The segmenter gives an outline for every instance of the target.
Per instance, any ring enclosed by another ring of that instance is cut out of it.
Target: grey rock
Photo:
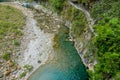
[[[3,78],[0,78],[0,80],[3,80]]]
[[[0,72],[0,78],[4,77],[3,76],[2,72]]]
[[[0,63],[3,63],[5,61],[1,60],[0,59]]]

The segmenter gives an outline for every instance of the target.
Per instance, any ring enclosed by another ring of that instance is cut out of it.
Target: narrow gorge
[[[29,1],[21,0],[14,1],[12,0],[0,0],[0,80],[119,80],[120,78],[120,38],[119,33],[120,35],[120,11],[119,7],[120,1],[118,0],[112,1],[114,0],[27,0]]]

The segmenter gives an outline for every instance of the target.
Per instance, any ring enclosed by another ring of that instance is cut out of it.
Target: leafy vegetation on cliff
[[[62,11],[62,15],[65,17],[63,18],[71,22],[71,28],[70,32],[74,37],[79,38],[80,38],[80,37],[86,29],[87,29],[88,25],[87,21],[83,12],[75,8],[66,2],[64,5],[64,10]]]
[[[20,45],[20,39],[23,34],[22,32],[23,26],[25,22],[25,18],[22,13],[18,10],[10,6],[8,6],[0,5],[0,57],[1,57],[6,60],[9,60],[10,58],[10,56],[11,54],[16,52],[16,48]]]
[[[79,38],[82,34],[87,28],[88,24],[87,25],[87,21],[83,12],[75,8],[69,4],[68,3],[66,0],[49,0],[49,3],[52,4],[52,8],[60,14],[62,14],[64,17],[64,19],[69,20],[70,20],[70,21],[72,25],[71,30],[71,34],[73,34],[73,36]]]
[[[94,38],[94,44],[96,45],[97,49],[97,57],[96,55],[98,62],[98,63],[99,64],[95,65],[95,72],[91,76],[91,80],[95,79],[96,80],[107,80],[112,79],[119,80],[120,78],[120,34],[119,36],[120,32],[120,11],[119,7],[120,1],[118,0],[115,1],[111,0],[102,0],[100,4],[96,4],[94,5],[92,10],[91,11],[92,16],[97,20],[95,27],[96,31],[98,34],[99,35]]]
[[[67,0],[49,0],[49,2],[50,2],[52,6],[55,11],[60,12],[62,9],[63,11],[64,2]]]
[[[94,27],[98,35],[94,38],[93,42],[96,47],[95,51],[96,53],[95,55],[98,62],[95,66],[95,70],[92,75],[90,72],[90,79],[93,80],[107,80],[112,79],[119,80],[120,78],[120,43],[120,35],[119,37],[120,31],[120,7],[120,0],[77,0],[78,2],[79,3],[83,4],[83,6],[90,9],[91,5],[92,7],[90,11],[90,12],[92,16],[96,21],[95,27]],[[74,8],[72,8],[64,2],[65,3],[60,2],[57,0],[50,0],[52,1],[57,4],[53,4],[56,5],[58,5],[53,7],[59,11],[63,13],[62,14],[66,20],[70,20],[71,24],[72,22],[72,26],[71,30],[74,35],[78,37],[82,34],[85,29],[85,28],[87,25],[85,17],[83,13]],[[95,1],[100,1],[97,3],[95,3]],[[65,11],[60,11],[63,9]],[[56,37],[56,41],[58,41],[58,40]],[[58,6],[59,3],[59,7],[56,6]],[[94,6],[93,4],[94,2]],[[59,36],[55,36],[57,37]]]

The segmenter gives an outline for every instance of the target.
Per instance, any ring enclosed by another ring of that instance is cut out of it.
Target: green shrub
[[[20,41],[16,39],[17,40],[13,40],[13,44],[16,46],[20,46]]]
[[[104,17],[104,20],[98,22],[100,23],[95,26],[96,31],[98,34],[99,35],[94,38],[94,43],[97,49],[97,57],[98,63],[95,67],[95,73],[93,73],[96,80],[98,79],[105,80],[109,80],[111,78],[116,78],[115,76],[119,75],[118,73],[120,72],[118,71],[120,66],[120,34],[119,36],[120,32],[120,25],[119,18],[111,18],[107,19],[109,18],[105,19]]]
[[[97,20],[95,27],[96,33],[97,31],[98,37],[97,35],[94,39],[94,45],[95,45],[97,49],[96,53],[96,57],[98,61],[98,63],[99,64],[95,65],[95,70],[93,74],[91,75],[90,76],[91,80],[95,79],[96,80],[108,80],[110,79],[119,80],[120,72],[119,70],[120,66],[120,34],[119,36],[120,32],[120,15],[119,17],[120,13],[120,7],[119,9],[120,0],[101,0],[101,2],[97,4],[95,4],[91,10],[92,17]]]
[[[120,7],[119,3],[120,5],[120,0],[114,0],[116,1],[112,0],[100,0],[102,1],[97,4],[93,5],[93,8],[91,10],[91,14],[94,19],[99,19],[97,20],[104,19],[102,18],[108,16],[112,18],[113,17],[119,17],[120,19],[119,14],[120,16],[120,8],[118,7]]]
[[[22,78],[26,76],[26,72],[24,72],[20,74],[20,78]]]
[[[62,11],[65,0],[49,0],[49,1],[51,4],[54,10],[58,12]]]
[[[28,65],[24,65],[24,68],[28,71],[30,72],[33,68],[33,66],[31,65],[26,64]]]
[[[73,11],[72,27],[71,30],[73,33],[73,35],[74,33],[76,37],[80,37],[80,36],[84,31],[87,26],[88,26],[86,18],[83,12],[80,11],[76,9]]]
[[[62,15],[63,14],[65,19],[71,21],[71,35],[73,35],[78,38],[82,35],[83,32],[87,29],[88,25],[85,15],[83,12],[75,8],[66,2],[64,5],[66,6],[64,6],[65,10],[62,11]]]
[[[98,63],[99,64],[95,65],[95,70],[93,74],[89,76],[91,77],[90,78],[97,80],[99,79],[100,80],[107,80],[111,79],[115,80],[119,80],[120,72],[119,67],[120,69],[120,34],[119,36],[120,32],[120,7],[119,9],[120,5],[120,0],[101,0],[100,2],[95,4],[91,10],[91,14],[93,18],[97,20],[96,22],[95,29],[98,35],[94,39],[94,45],[95,45],[97,49],[96,53],[96,57],[98,61]]]
[[[65,43],[63,42],[68,41],[69,34],[69,30],[66,26],[62,25],[59,29],[59,33],[55,35],[53,41],[54,39],[54,43],[53,47],[56,48],[60,47]]]
[[[8,60],[10,59],[10,53],[6,52],[4,52],[2,56],[3,59]]]

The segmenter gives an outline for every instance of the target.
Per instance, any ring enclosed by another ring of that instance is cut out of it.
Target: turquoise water
[[[55,56],[53,60],[48,62],[44,65],[39,68],[36,72],[32,74],[28,80],[88,80],[88,76],[84,66],[72,42],[68,41],[68,28],[64,27],[62,27],[59,31],[59,33],[57,35],[57,40],[56,38],[57,43],[58,43],[56,48],[55,49]]]

